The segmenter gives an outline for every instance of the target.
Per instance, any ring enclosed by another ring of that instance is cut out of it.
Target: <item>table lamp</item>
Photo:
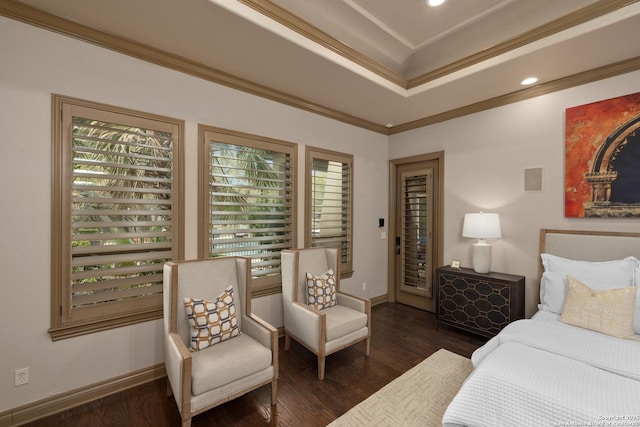
[[[478,273],[488,273],[491,268],[491,245],[484,239],[502,238],[501,231],[499,214],[495,213],[487,213],[482,212],[478,213],[471,213],[465,214],[462,235],[469,238],[477,238],[479,241],[473,244],[472,262],[474,271]]]

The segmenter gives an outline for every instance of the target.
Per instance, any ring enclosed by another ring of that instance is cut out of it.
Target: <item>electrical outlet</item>
[[[29,381],[29,368],[28,367],[15,370],[14,384],[15,386],[16,387],[27,384]]]
[[[363,281],[362,288],[363,291],[367,289],[367,284],[368,283],[364,282]]]

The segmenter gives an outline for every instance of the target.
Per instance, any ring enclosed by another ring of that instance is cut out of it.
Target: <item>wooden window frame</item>
[[[172,141],[171,152],[171,188],[170,195],[171,215],[170,247],[165,251],[170,251],[173,260],[184,259],[184,174],[183,159],[184,121],[148,113],[54,94],[52,98],[52,212],[51,319],[50,336],[54,341],[162,318],[162,294],[157,294],[75,308],[72,301],[72,280],[73,242],[72,229],[73,205],[72,190],[74,170],[74,153],[72,129],[74,117],[103,121],[110,124],[144,128],[170,133]],[[151,254],[152,250],[134,249],[133,245],[119,253],[138,254]]]
[[[297,144],[289,142],[236,131],[201,124],[198,128],[198,138],[199,142],[198,151],[199,164],[198,207],[198,258],[205,258],[211,256],[209,249],[209,237],[212,231],[209,219],[210,214],[209,210],[210,202],[209,186],[210,178],[210,141],[213,141],[283,153],[289,155],[290,187],[290,221],[291,227],[290,238],[291,246],[283,249],[296,249],[297,243]],[[281,293],[281,274],[275,274],[264,277],[253,277],[253,296],[257,297]]]
[[[349,211],[347,215],[348,225],[346,234],[346,244],[350,253],[346,254],[347,261],[341,263],[341,278],[347,278],[353,276],[353,220],[354,198],[354,155],[310,146],[306,146],[305,151],[305,235],[304,241],[305,247],[313,247],[312,229],[313,225],[312,219],[313,205],[312,207],[314,193],[313,184],[314,160],[322,160],[340,163],[344,165],[348,165],[349,179],[348,186],[349,184]]]

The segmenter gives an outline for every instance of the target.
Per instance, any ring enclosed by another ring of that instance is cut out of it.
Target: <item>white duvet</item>
[[[475,369],[449,406],[443,418],[443,426],[537,426],[640,426],[640,341],[623,340],[569,325],[542,316],[535,320],[527,319],[512,323],[473,354],[472,359]]]

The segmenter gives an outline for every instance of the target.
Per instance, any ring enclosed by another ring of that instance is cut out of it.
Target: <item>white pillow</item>
[[[640,261],[636,258],[632,256],[619,260],[596,262],[573,260],[549,254],[544,253],[540,255],[545,272],[551,272],[560,274],[564,276],[570,275],[582,281],[586,280],[596,281],[601,283],[608,281],[613,288],[631,286],[634,284],[634,270],[640,266]]]
[[[566,277],[557,273],[549,272],[544,272],[541,279],[540,286],[540,310],[546,311],[558,314],[562,313],[566,291],[567,282]]]
[[[542,261],[545,271],[541,279],[540,288],[540,309],[558,314],[562,314],[566,292],[567,282],[566,276],[570,274],[594,290],[601,291],[623,287],[640,285],[640,260],[632,256],[619,260],[596,262],[573,260],[549,254],[541,254]],[[640,287],[637,292],[634,315],[634,332],[640,335]]]
[[[634,315],[634,333],[640,335],[640,286],[635,286],[638,288],[636,294],[635,310]]]
[[[544,272],[541,279],[540,288],[540,309],[558,314],[562,314],[566,294],[567,282],[567,276],[558,273],[550,272]],[[617,288],[632,286],[628,283],[626,284],[617,283],[607,279],[603,280],[591,277],[574,277],[595,291],[604,291]],[[640,313],[636,313],[638,320],[638,325],[640,328]]]
[[[636,296],[636,301],[634,317],[634,330],[635,334],[640,334],[640,267],[635,269],[634,276],[634,284],[638,288]]]

